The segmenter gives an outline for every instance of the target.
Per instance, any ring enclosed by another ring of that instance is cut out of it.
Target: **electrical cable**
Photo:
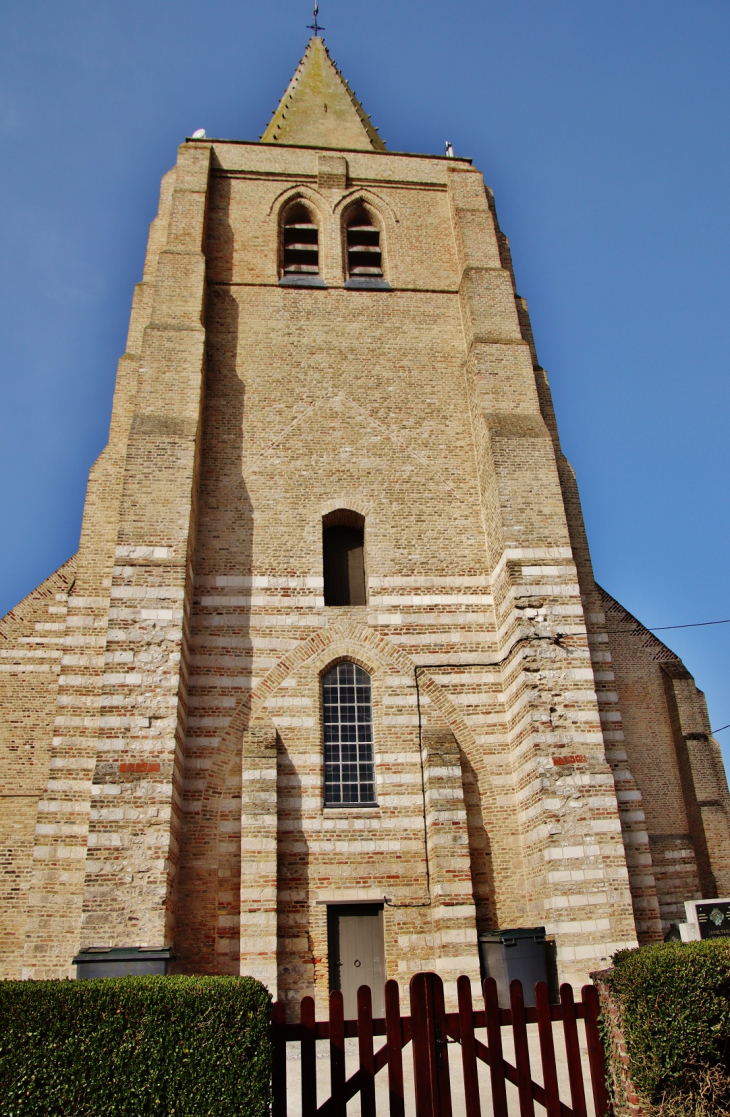
[[[638,621],[636,623],[640,627],[635,631],[634,635],[641,629],[653,633],[663,631],[675,630],[689,628],[711,626],[715,625],[730,624],[730,618],[726,619],[704,622],[696,622],[688,624],[684,624],[651,628]],[[625,634],[627,629],[604,629],[605,633],[616,634]]]
[[[730,617],[729,619],[725,619],[706,622],[698,622],[687,624],[669,626],[665,626],[649,629],[649,631],[663,631],[673,629],[677,629],[695,627],[700,627],[713,625],[726,624],[730,623]]]

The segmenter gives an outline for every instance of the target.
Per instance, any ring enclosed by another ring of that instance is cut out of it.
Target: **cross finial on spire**
[[[318,23],[318,0],[315,0],[313,15],[314,19],[314,23],[311,25],[307,25],[309,29],[313,29],[315,37],[319,37],[319,32],[326,29]]]

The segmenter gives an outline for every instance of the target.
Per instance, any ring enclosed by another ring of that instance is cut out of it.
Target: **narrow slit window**
[[[380,230],[373,222],[367,211],[359,208],[347,221],[347,255],[348,275],[352,278],[383,278],[382,262],[382,252],[380,240]]]
[[[318,226],[312,220],[311,213],[302,205],[297,205],[287,211],[283,228],[283,271],[285,276],[319,276],[319,249]]]
[[[324,598],[326,606],[357,606],[366,604],[364,555],[364,518],[351,510],[341,509],[323,518],[323,556]]]
[[[324,762],[324,801],[327,806],[370,805],[376,803],[372,722],[372,696],[371,679],[367,672],[353,662],[345,661],[331,669],[323,678]]]

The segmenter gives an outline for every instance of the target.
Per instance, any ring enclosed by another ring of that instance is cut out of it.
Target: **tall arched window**
[[[308,207],[300,202],[296,202],[286,210],[282,227],[282,278],[284,282],[321,283],[319,279],[319,229]]]
[[[323,678],[324,752],[324,801],[326,806],[371,805],[376,802],[372,726],[372,696],[371,679],[367,672],[353,662],[345,661],[332,668]]]

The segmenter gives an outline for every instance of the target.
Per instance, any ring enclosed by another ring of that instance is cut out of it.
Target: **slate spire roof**
[[[304,55],[261,140],[265,143],[312,146],[329,148],[385,151],[385,146],[362,106],[331,58],[321,37],[311,37]]]

